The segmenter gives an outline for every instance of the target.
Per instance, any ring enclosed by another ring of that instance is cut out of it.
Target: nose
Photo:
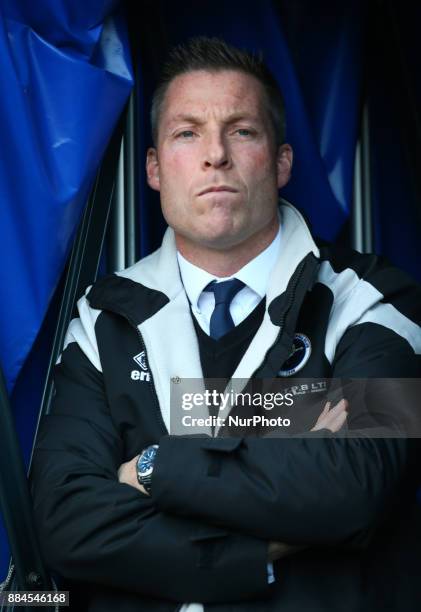
[[[231,165],[231,157],[228,145],[223,135],[214,133],[216,134],[209,135],[204,141],[202,161],[202,165],[203,169],[216,168],[228,169]]]

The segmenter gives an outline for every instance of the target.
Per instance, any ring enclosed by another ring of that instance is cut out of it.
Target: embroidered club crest
[[[293,375],[304,367],[308,360],[311,354],[311,343],[309,339],[306,335],[297,332],[294,336],[292,351],[288,358],[284,363],[278,373],[279,376],[284,377],[292,376]]]

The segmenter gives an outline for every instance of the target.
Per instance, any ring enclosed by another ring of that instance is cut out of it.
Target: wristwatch
[[[152,475],[154,467],[154,463],[157,451],[159,446],[155,444],[147,447],[143,450],[138,459],[136,463],[136,467],[137,479],[140,485],[142,485],[147,492],[149,493],[151,489],[151,485]]]

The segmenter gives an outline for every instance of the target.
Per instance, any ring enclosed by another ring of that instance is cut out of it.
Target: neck
[[[193,243],[179,234],[175,236],[177,249],[186,260],[204,270],[218,277],[228,277],[233,275],[267,248],[275,238],[278,231],[279,223],[277,215],[267,226],[260,231],[239,244],[223,249],[219,249]]]

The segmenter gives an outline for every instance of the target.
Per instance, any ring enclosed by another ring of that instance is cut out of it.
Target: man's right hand
[[[327,402],[315,425],[311,430],[312,431],[323,429],[328,429],[334,433],[340,430],[346,421],[348,414],[347,410],[349,406],[348,400],[342,399],[331,409],[331,402]]]

